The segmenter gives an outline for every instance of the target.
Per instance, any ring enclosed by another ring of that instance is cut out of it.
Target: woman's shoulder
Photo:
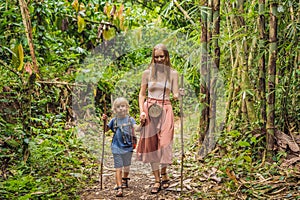
[[[142,79],[145,81],[147,81],[149,76],[150,76],[150,69],[147,69],[143,71],[142,75]]]
[[[170,72],[172,76],[177,76],[178,75],[178,71],[174,69],[171,69]]]
[[[148,74],[146,75],[150,74],[150,69],[149,68],[145,70],[144,69],[143,74]]]

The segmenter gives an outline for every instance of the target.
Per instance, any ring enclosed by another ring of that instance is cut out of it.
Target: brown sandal
[[[157,185],[156,187],[154,183],[154,185],[151,189],[151,194],[157,194],[161,189],[161,182],[159,181],[155,181],[155,183],[159,183],[159,184],[158,188]]]
[[[168,178],[166,179],[161,181],[162,187],[165,189],[169,187],[170,185],[170,180]],[[167,177],[167,174],[165,173],[160,175],[162,176],[166,176]]]
[[[122,178],[122,186],[120,187],[124,188],[128,188],[128,180],[130,180],[130,178]]]

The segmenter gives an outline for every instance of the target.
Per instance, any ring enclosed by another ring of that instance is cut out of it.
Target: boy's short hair
[[[125,104],[127,108],[129,108],[129,103],[127,99],[123,97],[119,97],[115,99],[113,103],[112,109],[115,114],[116,112],[116,107],[121,104]],[[129,114],[129,109],[128,109],[128,113],[126,114]]]

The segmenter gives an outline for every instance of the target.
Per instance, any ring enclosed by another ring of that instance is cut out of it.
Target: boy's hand
[[[105,114],[102,115],[102,120],[106,120],[107,119],[107,115]]]
[[[134,128],[136,132],[141,132],[142,127],[143,127],[146,120],[145,119],[141,119],[140,124],[140,125],[135,124]]]
[[[141,125],[137,126],[136,125],[135,130],[136,132],[140,132],[142,127],[141,126]]]

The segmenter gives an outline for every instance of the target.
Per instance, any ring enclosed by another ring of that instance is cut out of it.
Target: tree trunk
[[[248,129],[250,124],[254,123],[256,120],[256,115],[254,107],[254,94],[254,89],[251,84],[249,76],[251,73],[251,66],[255,65],[255,61],[254,56],[257,43],[257,39],[254,37],[249,37],[249,31],[244,17],[245,15],[245,0],[239,0],[232,3],[226,2],[225,9],[228,9],[227,13],[232,13],[227,19],[227,25],[229,34],[233,36],[232,45],[229,43],[230,47],[232,68],[232,75],[230,79],[230,86],[228,94],[228,99],[226,109],[226,118],[225,122],[227,126],[227,132],[238,127],[245,127],[245,129]],[[248,43],[249,38],[253,38],[251,43]]]
[[[201,25],[201,60],[200,72],[201,76],[200,91],[200,102],[202,106],[201,114],[200,119],[199,125],[200,129],[199,134],[199,142],[201,145],[203,141],[208,130],[209,118],[209,91],[208,87],[209,83],[208,62],[208,53],[207,26],[207,9],[203,9],[201,12],[201,17],[200,21]],[[201,6],[206,7],[207,5],[207,1],[203,1]]]
[[[209,136],[210,140],[209,145],[209,150],[211,151],[215,147],[216,141],[216,130],[217,132],[216,125],[216,112],[217,86],[216,88],[218,78],[218,74],[220,62],[220,48],[218,43],[218,39],[220,31],[220,0],[214,0],[213,3],[212,7],[213,11],[213,17],[212,44],[212,48],[213,50],[212,55],[212,59],[213,61],[211,66],[211,70],[210,93],[210,102],[209,123]]]
[[[273,147],[274,147],[275,122],[275,83],[276,70],[277,48],[277,4],[273,2],[270,5],[270,25],[269,40],[270,44],[269,49],[268,73],[268,86],[267,107],[267,122],[266,126],[267,130],[267,138],[266,136],[267,143],[268,159],[271,159]]]
[[[220,11],[219,12],[220,6],[220,0],[215,0],[213,1],[209,1],[209,6],[212,12],[212,21],[210,21],[212,29],[212,42],[210,43],[213,50],[212,53],[212,58],[207,60],[212,60],[208,63],[209,79],[210,83],[208,89],[209,87],[209,112],[208,131],[207,131],[202,145],[199,152],[200,159],[204,158],[208,153],[214,149],[216,142],[216,98],[217,100],[216,93],[216,88],[218,77],[218,72],[220,60],[220,49],[218,44],[218,40],[220,29],[220,19],[219,15]]]
[[[240,15],[241,16],[236,17],[237,22],[236,22],[239,27],[239,28],[243,28],[241,33],[245,35],[241,41],[241,43],[236,45],[238,48],[242,48],[240,50],[239,58],[240,56],[241,74],[241,85],[242,93],[241,97],[242,97],[241,101],[242,105],[241,109],[242,113],[242,122],[246,125],[244,126],[249,127],[248,125],[256,120],[255,118],[253,102],[253,96],[249,94],[252,93],[253,95],[253,92],[248,92],[253,90],[251,84],[250,85],[249,72],[249,64],[250,58],[249,45],[247,42],[247,28],[245,20],[243,16],[245,12],[244,7],[244,0],[239,0],[237,5]],[[253,45],[257,44],[254,41]]]
[[[33,69],[34,73],[37,74],[39,73],[39,70],[37,65],[37,61],[35,56],[33,40],[32,31],[31,22],[29,13],[27,5],[25,1],[23,0],[19,0],[20,8],[22,16],[23,23],[25,28],[25,32],[27,37],[28,43],[30,49],[31,59],[32,57]]]
[[[28,8],[26,2],[23,0],[19,0],[20,8],[22,16],[23,23],[25,28],[25,32],[27,37],[29,47],[33,65],[33,72],[35,73],[31,73],[28,80],[28,84],[23,87],[28,87],[24,90],[27,90],[27,95],[24,97],[23,102],[27,102],[22,105],[23,117],[23,127],[25,135],[23,136],[26,138],[30,138],[31,136],[31,130],[32,126],[31,121],[31,105],[33,97],[32,96],[36,79],[39,72],[35,55],[34,50],[32,31],[31,22]],[[23,147],[23,161],[26,162],[30,154],[29,152],[28,143],[23,140],[24,141],[22,145]]]
[[[230,58],[232,68],[229,82],[230,86],[228,92],[228,99],[226,104],[226,108],[225,123],[227,126],[227,131],[230,131],[231,129],[234,125],[234,120],[232,120],[233,116],[234,116],[234,112],[232,108],[235,107],[236,104],[234,100],[238,91],[235,89],[236,85],[236,80],[238,68],[238,59],[235,58],[234,49],[234,48],[231,41],[229,44]],[[229,35],[233,35],[233,30],[232,28],[234,25],[232,17],[231,17],[227,15],[226,18],[226,24],[227,30]],[[230,2],[226,2],[224,8],[225,9],[229,9],[225,11],[226,13],[233,12],[230,8]]]
[[[259,93],[258,98],[261,103],[260,108],[260,120],[262,127],[263,130],[267,129],[266,128],[266,123],[267,119],[266,112],[266,82],[265,84],[266,78],[265,55],[266,36],[265,31],[265,19],[264,15],[265,9],[265,0],[259,0],[259,16],[258,20],[259,36],[260,36],[259,41],[259,53],[261,56],[259,59],[259,84],[258,91]]]

